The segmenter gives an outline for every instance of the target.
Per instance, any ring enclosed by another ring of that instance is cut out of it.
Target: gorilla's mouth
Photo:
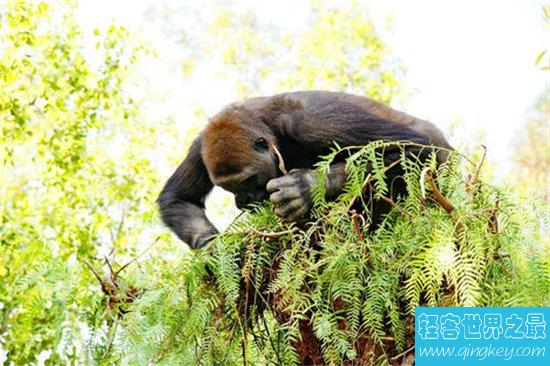
[[[253,204],[262,202],[268,199],[270,197],[266,189],[262,191],[250,192],[235,195],[235,203],[237,207],[241,210],[247,209]]]

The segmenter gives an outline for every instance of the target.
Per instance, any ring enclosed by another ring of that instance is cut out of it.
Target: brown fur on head
[[[237,189],[232,189],[234,185],[255,174],[265,174],[269,179],[273,178],[273,167],[275,160],[271,146],[277,143],[270,128],[264,124],[259,115],[239,106],[230,106],[212,118],[206,128],[203,136],[202,151],[203,160],[213,183],[232,191]],[[260,152],[254,149],[254,142],[260,138],[264,138],[269,148],[265,152]]]

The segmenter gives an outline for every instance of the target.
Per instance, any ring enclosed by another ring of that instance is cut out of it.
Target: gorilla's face
[[[279,173],[277,156],[273,148],[276,144],[276,138],[270,129],[256,116],[241,108],[229,108],[213,118],[205,130],[202,148],[202,156],[210,178],[213,184],[219,186],[228,191],[234,193],[237,206],[242,208],[251,203],[263,201],[269,197],[266,187],[267,182],[277,177]]]
[[[232,164],[225,165],[227,169],[218,169],[215,174],[209,173],[214,184],[234,194],[237,207],[241,210],[252,203],[264,201],[270,197],[266,189],[266,183],[280,175],[277,162],[277,157],[275,153],[265,137],[256,137],[250,144],[250,149],[246,149],[247,153],[246,165]]]
[[[252,143],[252,153],[255,157],[255,162],[249,165],[245,170],[247,173],[241,177],[239,182],[232,192],[235,194],[235,203],[240,210],[252,203],[264,201],[270,197],[266,189],[267,182],[275,178],[279,175],[278,167],[276,161],[276,156],[264,137],[259,137]]]

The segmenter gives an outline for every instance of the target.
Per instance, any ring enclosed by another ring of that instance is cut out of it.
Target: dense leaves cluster
[[[340,363],[387,364],[400,361],[391,358],[413,344],[413,314],[416,306],[479,306],[548,305],[550,288],[548,258],[537,232],[541,218],[512,202],[509,193],[480,181],[478,166],[455,154],[448,163],[436,169],[435,157],[425,164],[411,160],[403,160],[404,176],[410,195],[393,202],[393,209],[377,229],[371,231],[368,204],[364,198],[364,214],[350,211],[351,203],[359,199],[367,186],[376,187],[372,199],[388,199],[389,186],[383,182],[387,169],[378,153],[388,142],[355,149],[345,149],[350,177],[344,194],[335,202],[326,202],[319,190],[315,195],[315,212],[310,222],[289,226],[281,225],[269,207],[261,207],[236,223],[205,250],[189,253],[177,271],[149,286],[124,319],[127,333],[123,336],[131,346],[120,356],[140,363],[153,360],[174,363],[233,364],[237,363],[266,364]],[[343,150],[337,150],[317,167],[320,177],[327,173],[331,159]]]

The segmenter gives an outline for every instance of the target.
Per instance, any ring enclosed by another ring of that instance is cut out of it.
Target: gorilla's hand
[[[293,169],[285,176],[270,180],[267,184],[266,188],[270,195],[270,199],[276,206],[275,213],[286,221],[295,221],[308,213],[312,206],[311,192],[316,180],[315,171],[306,169]]]
[[[206,246],[208,244],[216,238],[217,234],[214,234],[209,233],[201,235],[200,235],[193,244],[193,249],[199,249]]]

